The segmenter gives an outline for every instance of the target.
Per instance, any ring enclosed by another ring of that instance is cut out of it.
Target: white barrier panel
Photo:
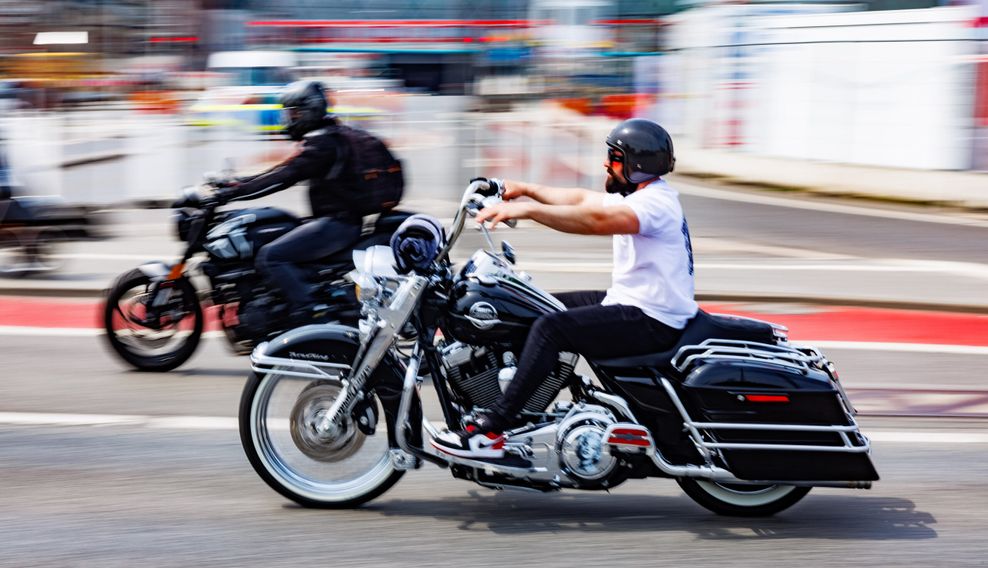
[[[977,46],[971,24],[978,14],[974,5],[931,9],[762,16],[741,7],[716,7],[679,19],[670,37],[672,50],[662,72],[670,76],[668,97],[683,101],[670,103],[669,117],[676,133],[702,146],[736,148],[758,154],[879,166],[950,170],[969,169],[972,165],[972,136],[973,72]],[[658,118],[665,120],[667,112],[660,108]]]

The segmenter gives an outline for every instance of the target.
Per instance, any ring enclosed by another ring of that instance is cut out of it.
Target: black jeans
[[[582,291],[556,294],[556,296],[569,310],[545,315],[536,320],[526,340],[514,377],[498,402],[492,408],[496,420],[513,424],[525,403],[538,387],[542,379],[552,371],[557,362],[560,352],[576,352],[590,359],[632,356],[668,350],[680,339],[682,331],[668,326],[648,316],[637,307],[618,305],[599,305],[607,293],[601,291]]]
[[[331,255],[355,244],[359,239],[361,231],[361,222],[347,217],[320,217],[312,220],[294,229],[261,248],[255,260],[255,266],[271,287],[282,290],[293,313],[302,310],[314,303],[310,293],[310,285],[306,282],[305,271],[298,267],[298,263],[312,262]]]

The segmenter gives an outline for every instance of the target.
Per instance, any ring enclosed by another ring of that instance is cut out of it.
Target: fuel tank
[[[451,293],[446,317],[442,327],[444,333],[463,343],[478,345],[494,343],[520,344],[524,342],[534,321],[543,314],[565,310],[564,306],[553,297],[532,284],[523,276],[517,275],[504,260],[486,251],[478,251],[464,266]]]
[[[211,255],[221,260],[248,260],[254,257],[260,248],[302,224],[298,218],[283,210],[267,207],[238,210],[229,212],[224,220],[212,228],[207,234],[204,247]]]

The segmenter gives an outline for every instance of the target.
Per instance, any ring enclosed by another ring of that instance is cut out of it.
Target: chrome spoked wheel
[[[700,505],[718,514],[730,516],[768,516],[788,508],[800,500],[809,492],[811,488],[780,484],[760,485],[734,484],[687,478],[681,478],[677,480],[685,492]]]
[[[277,369],[269,374],[252,376],[245,389],[241,405],[241,436],[245,451],[255,469],[270,486],[287,497],[305,506],[329,508],[352,507],[376,497],[392,486],[404,474],[393,467],[384,421],[377,424],[374,435],[369,435],[360,429],[353,416],[346,416],[335,422],[328,420],[328,413],[343,391],[341,380],[313,379],[281,374]],[[375,416],[384,416],[379,402],[374,400]]]

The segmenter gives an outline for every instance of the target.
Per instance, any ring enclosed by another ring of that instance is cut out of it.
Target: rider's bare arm
[[[576,234],[597,235],[637,234],[640,228],[638,217],[631,208],[625,205],[603,206],[601,197],[598,193],[596,199],[588,199],[583,203],[571,205],[557,205],[533,202],[506,202],[484,208],[477,216],[478,222],[491,221],[492,228],[500,222],[510,219],[530,219],[559,231]]]
[[[540,203],[552,205],[577,205],[583,203],[588,199],[595,199],[600,197],[600,193],[580,188],[570,188],[554,187],[525,182],[505,180],[505,199],[509,200],[524,196],[532,199]]]

